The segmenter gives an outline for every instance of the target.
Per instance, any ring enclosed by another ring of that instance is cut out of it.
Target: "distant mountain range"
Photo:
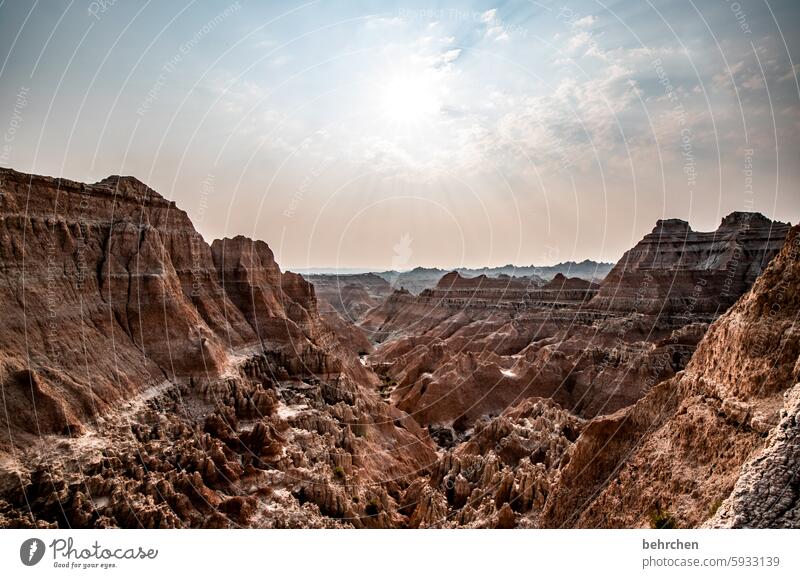
[[[394,287],[402,287],[413,293],[418,293],[425,289],[434,287],[443,275],[451,271],[456,271],[467,278],[482,275],[489,277],[509,276],[526,278],[544,282],[550,280],[560,273],[566,277],[576,277],[591,281],[600,281],[613,269],[614,263],[599,262],[588,260],[580,262],[569,261],[550,266],[537,266],[533,265],[519,266],[510,264],[498,267],[442,269],[418,267],[409,271],[392,271],[376,272],[376,274],[384,278]]]

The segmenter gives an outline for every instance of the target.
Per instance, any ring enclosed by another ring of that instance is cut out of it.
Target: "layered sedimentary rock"
[[[591,303],[592,307],[619,311],[658,314],[715,314],[723,311],[748,289],[779,249],[789,228],[787,224],[770,220],[758,213],[734,212],[723,219],[718,229],[712,232],[694,232],[687,222],[679,219],[659,220],[653,230],[623,256],[602,282],[600,292]]]
[[[678,222],[665,222],[624,258],[608,285],[557,275],[546,284],[535,278],[447,275],[417,296],[400,289],[365,313],[357,329],[299,275],[281,270],[267,244],[238,236],[206,244],[180,209],[132,177],[113,177],[91,185],[1,170],[0,175],[0,288],[5,326],[0,338],[0,433],[0,527],[309,527],[344,528],[647,526],[798,527],[798,382],[800,378],[800,264],[800,228],[792,229],[778,256],[767,266],[788,230],[757,215],[731,214],[717,233],[694,233]],[[352,309],[374,297],[363,284],[344,295]],[[730,297],[722,292],[747,292],[721,317]],[[646,280],[644,293],[629,287]]]
[[[612,268],[613,264],[585,260],[581,262],[568,261],[548,266],[527,265],[529,266],[508,265],[496,267],[470,268],[462,267],[454,270],[462,276],[468,278],[483,276],[490,278],[515,278],[529,285],[541,285],[559,275],[579,278],[590,281],[602,280]],[[386,271],[375,274],[385,279],[394,289],[405,290],[416,295],[427,289],[433,289],[447,272],[443,269],[418,267],[409,271]]]
[[[23,174],[2,168],[2,197],[0,211],[0,253],[4,330],[0,336],[0,378],[12,400],[8,411],[19,427],[34,433],[80,431],[82,421],[147,387],[172,377],[217,375],[227,356],[220,334],[238,347],[254,337],[240,313],[219,296],[210,252],[181,209],[131,177],[112,177],[94,185]],[[44,419],[36,415],[38,407],[45,408]]]
[[[800,379],[800,328],[796,325],[800,309],[800,227],[792,228],[781,251],[746,294],[710,327],[685,371],[653,388],[645,397],[629,408],[589,423],[570,452],[568,465],[561,470],[557,491],[550,496],[542,521],[545,526],[697,526],[716,512],[713,525],[796,525],[797,491],[796,471],[790,472],[798,457],[792,415],[797,409],[793,393],[783,394]]]
[[[380,304],[392,291],[390,284],[383,278],[373,273],[337,275],[327,275],[317,274],[304,276],[314,285],[317,297],[320,301],[321,309],[331,308],[345,318],[353,322],[359,321],[367,311]]]
[[[423,469],[435,459],[430,439],[409,416],[382,401],[375,388],[379,381],[337,337],[319,316],[313,287],[299,275],[281,272],[267,244],[240,237],[205,244],[185,213],[134,178],[115,177],[90,185],[3,170],[0,214],[4,327],[0,345],[0,380],[4,395],[0,479],[0,525],[9,526],[41,525],[159,527],[254,525],[332,525],[331,517],[353,519],[343,525],[393,526],[388,514],[370,513],[372,499],[389,506],[400,498],[405,478]],[[370,492],[373,483],[388,484]]]
[[[368,361],[383,376],[387,398],[425,425],[454,427],[463,432],[479,417],[496,415],[520,400],[530,396],[551,398],[574,413],[586,417],[610,414],[637,401],[656,384],[682,370],[710,322],[743,292],[780,247],[788,229],[757,214],[732,213],[715,233],[695,233],[682,221],[659,221],[653,233],[649,234],[617,264],[601,286],[579,278],[569,278],[559,274],[541,287],[513,278],[466,277],[455,271],[444,275],[436,286],[415,296],[399,290],[367,315],[361,325],[379,345]]]
[[[319,301],[319,311],[322,318],[334,331],[338,337],[349,349],[359,354],[370,353],[373,349],[371,341],[366,333],[358,324],[368,312],[381,304],[392,291],[388,282],[374,273],[338,275],[307,275],[306,277],[314,286],[316,295]]]

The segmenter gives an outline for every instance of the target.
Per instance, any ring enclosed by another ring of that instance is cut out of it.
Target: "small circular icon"
[[[20,558],[23,564],[27,566],[33,566],[40,562],[45,553],[45,545],[43,541],[37,538],[30,538],[23,542],[20,548]]]

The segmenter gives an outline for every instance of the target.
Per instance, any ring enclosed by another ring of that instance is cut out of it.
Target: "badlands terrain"
[[[613,266],[588,262],[545,267],[304,276],[281,270],[266,242],[239,236],[205,242],[183,210],[134,178],[116,176],[88,184],[0,169],[0,288],[3,328],[0,334],[0,527],[286,528],[800,527],[800,229],[753,213],[730,213],[713,232],[698,232],[677,218],[662,220]]]

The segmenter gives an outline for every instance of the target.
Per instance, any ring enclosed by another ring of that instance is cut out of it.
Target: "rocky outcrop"
[[[381,527],[400,523],[389,515],[408,480],[436,460],[428,434],[402,411],[386,404],[377,393],[377,379],[319,316],[314,288],[299,275],[281,272],[267,244],[242,237],[219,240],[208,247],[180,209],[132,177],[115,177],[90,185],[3,170],[0,215],[1,289],[7,322],[0,339],[0,378],[4,395],[0,445],[0,526],[140,527],[227,527],[232,525]],[[374,513],[370,501],[379,500],[384,507]],[[337,524],[330,516],[351,518]]]
[[[333,275],[326,275],[318,274],[305,276],[315,287],[316,294],[321,304],[335,311],[344,318],[354,323],[360,321],[366,312],[380,304],[392,291],[390,284],[383,278],[373,273],[363,274]]]
[[[661,525],[693,527],[702,523],[727,499],[738,482],[746,494],[747,478],[740,479],[742,465],[750,461],[757,463],[756,453],[764,448],[764,438],[771,430],[769,447],[782,455],[776,459],[788,464],[793,458],[793,445],[782,443],[781,432],[792,420],[780,422],[785,390],[800,378],[800,329],[796,326],[800,307],[800,227],[792,228],[781,251],[745,295],[710,327],[685,371],[653,388],[646,396],[629,409],[589,422],[570,453],[568,465],[560,471],[559,490],[551,495],[542,518],[545,526],[622,527]],[[784,520],[790,523],[794,489],[788,488],[787,501],[773,513],[789,512]],[[738,498],[731,498],[725,512],[732,512]],[[757,491],[763,493],[781,489],[760,487]]]
[[[436,287],[415,295],[398,291],[367,315],[361,326],[379,344],[367,360],[382,376],[392,401],[425,425],[451,426],[463,432],[479,417],[495,415],[528,396],[551,398],[578,415],[588,418],[612,413],[641,399],[653,386],[683,370],[709,323],[744,291],[779,248],[788,227],[759,215],[732,213],[715,233],[694,233],[683,220],[659,221],[654,231],[622,258],[600,287],[589,281],[557,274],[546,285],[531,285],[514,278],[465,277],[456,270],[443,276]]]
[[[2,170],[2,205],[0,209],[0,256],[5,325],[0,341],[0,377],[8,394],[7,407],[14,425],[29,433],[79,431],[81,423],[148,387],[166,380],[208,381],[220,377],[233,351],[262,346],[292,366],[292,371],[333,374],[347,366],[363,377],[365,372],[352,353],[346,353],[319,317],[313,287],[298,275],[281,272],[267,244],[240,237],[215,241],[210,248],[182,210],[133,177],[111,177],[92,185]],[[2,428],[4,441],[15,428]]]
[[[731,494],[721,505],[714,515],[704,523],[703,527],[720,528],[800,528],[800,384],[796,384],[784,394],[785,402],[780,414],[780,421],[771,431],[763,449],[750,458],[744,466]]]
[[[546,285],[537,277],[467,277],[455,270],[417,296],[400,289],[367,311],[377,279],[341,294],[344,311],[365,310],[357,328],[300,275],[281,270],[267,244],[238,236],[206,244],[180,209],[132,177],[112,177],[91,185],[0,170],[0,293],[5,326],[0,334],[0,527],[317,527],[321,528],[647,526],[797,527],[798,391],[800,376],[800,291],[800,228],[791,229],[784,247],[742,298],[717,320],[729,292],[746,291],[787,229],[758,215],[726,217],[717,233],[693,233],[683,221],[664,221],[614,269],[613,279],[599,289],[584,280],[558,275]],[[645,279],[644,294],[631,288]]]
[[[687,222],[677,219],[659,220],[653,230],[623,256],[602,282],[600,292],[590,304],[593,308],[654,314],[719,314],[735,302],[737,298],[747,290],[781,247],[789,228],[787,224],[770,220],[758,213],[734,212],[723,219],[718,229],[712,232],[694,232]]]
[[[613,267],[613,263],[607,263],[585,260],[581,262],[568,261],[546,266],[529,265],[523,266],[510,264],[502,266],[492,267],[472,268],[462,267],[454,270],[465,278],[473,278],[483,276],[490,278],[511,278],[530,286],[542,285],[548,280],[559,274],[569,277],[577,277],[590,281],[602,280]],[[386,271],[375,274],[385,279],[394,288],[407,290],[416,295],[427,289],[433,289],[448,271],[442,269],[418,267],[408,271]]]
[[[599,289],[600,285],[596,283],[577,277],[567,277],[560,273],[557,273],[553,278],[540,288],[544,290],[563,292],[561,291]]]
[[[93,185],[31,175],[0,168],[0,291],[5,325],[0,340],[0,378],[13,399],[28,400],[8,407],[9,414],[28,424],[26,430],[42,426],[44,431],[58,431],[110,408],[147,387],[169,378],[215,378],[227,360],[226,342],[239,347],[254,338],[244,319],[218,289],[211,253],[183,211],[132,177],[111,177]],[[54,406],[43,413],[59,417],[36,421],[37,408]],[[9,428],[1,427],[3,440],[8,441]]]
[[[469,440],[444,453],[432,469],[431,478],[417,480],[406,491],[400,505],[401,511],[410,515],[409,522],[410,527],[466,527],[489,528],[535,527],[550,490],[552,481],[565,454],[579,434],[583,422],[548,400],[529,398],[509,409],[495,419],[477,422]]]
[[[275,527],[280,528],[389,527],[403,524],[403,517],[393,514],[407,484],[437,459],[424,432],[415,423],[342,375],[334,382],[273,379],[282,369],[260,354],[239,365],[234,375],[196,389],[186,385],[165,389],[129,408],[111,411],[91,427],[92,435],[56,441],[52,447],[16,448],[21,457],[15,470],[0,469],[0,527],[93,527],[184,528]]]
[[[307,275],[306,278],[313,284],[319,304],[319,311],[322,318],[344,345],[357,354],[364,354],[372,352],[373,346],[367,334],[358,324],[368,312],[380,305],[392,291],[391,286],[384,279],[373,273],[365,274],[339,275]]]
[[[447,291],[466,290],[477,291],[482,289],[489,290],[500,290],[525,289],[529,286],[516,278],[507,276],[491,278],[485,275],[481,275],[474,277],[463,277],[458,271],[452,271],[443,276],[438,282],[436,286],[436,290]]]

